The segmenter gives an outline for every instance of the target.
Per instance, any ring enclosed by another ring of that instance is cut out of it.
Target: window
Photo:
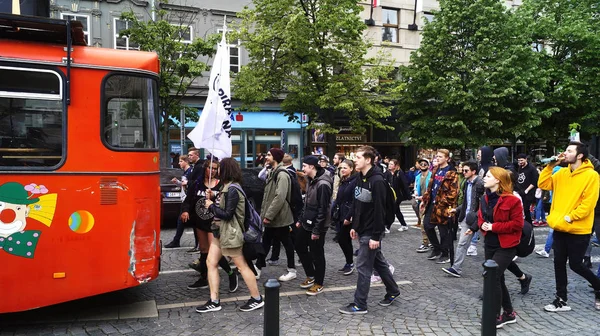
[[[383,25],[382,32],[382,41],[392,42],[396,43],[398,42],[399,14],[399,10],[394,9],[382,8],[382,21]]]
[[[90,27],[89,23],[90,17],[87,15],[76,14],[68,13],[61,13],[61,18],[65,20],[78,21],[82,22],[84,35],[88,45],[91,45],[90,32]]]
[[[178,31],[180,39],[180,42],[187,44],[188,44],[192,43],[193,39],[193,30],[192,26],[177,25],[173,25],[177,27],[179,31]]]
[[[56,71],[27,68],[17,68],[0,66],[0,167],[5,168],[9,167],[13,168],[56,167],[63,158],[63,83],[62,78]]]
[[[108,75],[104,82],[103,103],[103,140],[108,147],[119,149],[158,149],[157,131],[158,94],[156,81],[149,78],[126,75]]]
[[[240,47],[239,49],[240,44],[239,39],[236,44],[229,44],[230,50],[230,71],[234,73],[239,73],[241,66],[240,51]],[[218,33],[222,33],[223,31],[224,30],[220,29],[219,28]]]
[[[114,49],[131,50],[140,50],[139,45],[131,41],[130,41],[129,37],[124,36],[120,37],[120,33],[124,30],[129,28],[130,22],[128,21],[117,19],[115,17],[113,26],[114,30]]]
[[[423,12],[422,16],[423,26],[428,23],[433,22],[435,18],[434,14],[427,12]]]

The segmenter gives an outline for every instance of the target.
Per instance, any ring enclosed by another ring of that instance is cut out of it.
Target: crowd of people
[[[278,279],[284,283],[298,278],[295,260],[297,254],[306,278],[297,280],[308,296],[318,295],[326,289],[326,272],[325,237],[331,230],[346,262],[337,272],[348,276],[357,272],[357,287],[352,301],[338,310],[344,314],[366,314],[370,283],[382,281],[387,292],[378,304],[382,306],[390,306],[401,293],[393,277],[394,268],[387,261],[380,246],[395,219],[400,223],[399,232],[406,231],[408,226],[400,207],[401,202],[410,200],[421,232],[420,244],[415,252],[428,253],[427,259],[446,266],[441,270],[452,277],[461,278],[466,255],[477,255],[477,244],[482,240],[485,257],[498,263],[494,302],[498,328],[518,320],[505,284],[504,270],[510,270],[520,283],[522,295],[528,292],[533,276],[523,272],[515,262],[517,255],[522,255],[523,236],[529,226],[549,225],[551,229],[544,249],[535,252],[545,258],[554,250],[554,267],[556,283],[556,299],[543,308],[552,312],[568,311],[566,264],[589,282],[595,293],[595,309],[600,310],[600,266],[596,275],[591,269],[590,250],[597,241],[592,235],[599,222],[600,162],[590,155],[586,145],[572,141],[564,152],[538,171],[525,154],[518,154],[516,164],[510,160],[508,148],[502,147],[494,149],[486,146],[479,149],[476,161],[454,162],[448,149],[438,149],[433,159],[419,157],[413,167],[404,173],[396,159],[384,158],[371,146],[358,147],[351,161],[341,153],[335,154],[331,164],[326,156],[309,155],[302,159],[302,169],[297,171],[292,164],[292,157],[277,148],[271,148],[262,159],[263,169],[257,176],[266,182],[259,216],[264,228],[261,244],[246,245],[244,239],[246,208],[245,194],[241,186],[241,169],[235,159],[199,158],[196,148],[178,159],[184,173],[182,180],[173,179],[187,189],[175,239],[165,247],[178,247],[184,223],[191,220],[195,229],[196,246],[191,252],[199,251],[200,257],[189,265],[200,273],[199,278],[189,289],[210,288],[210,299],[196,310],[201,313],[220,310],[218,265],[229,277],[229,292],[236,292],[240,273],[252,296],[240,309],[247,312],[265,305],[256,283],[264,266],[278,264],[281,244],[285,250],[288,269]],[[551,203],[547,218],[545,202]],[[357,241],[358,249],[354,250],[352,239]],[[230,262],[234,263],[238,270],[231,269]]]

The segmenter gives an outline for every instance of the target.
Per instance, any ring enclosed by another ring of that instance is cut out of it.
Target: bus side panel
[[[9,180],[4,175],[1,182],[17,182],[24,187],[33,184],[41,187],[39,193],[30,195],[36,202],[28,205],[29,210],[26,216],[22,218],[26,225],[19,237],[12,238],[11,245],[4,244],[0,254],[2,299],[0,303],[0,313],[21,311],[135,286],[157,277],[160,260],[159,222],[160,214],[159,175],[110,177],[112,182],[106,183],[106,177],[92,176],[67,176],[33,175]]]

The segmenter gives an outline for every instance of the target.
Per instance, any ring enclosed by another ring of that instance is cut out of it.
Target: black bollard
[[[280,283],[275,279],[269,279],[264,283],[265,291],[264,321],[264,336],[279,336],[280,331],[279,328],[279,311],[280,307],[279,302],[279,295]]]
[[[483,275],[484,279],[483,294],[482,319],[481,324],[481,336],[496,336],[496,297],[494,293],[497,279],[497,272],[498,264],[493,260],[486,260],[483,264],[484,270]]]

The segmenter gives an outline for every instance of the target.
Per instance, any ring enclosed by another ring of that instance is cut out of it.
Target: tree
[[[434,13],[434,21],[425,24],[420,48],[411,55],[411,64],[400,69],[401,78],[393,91],[401,121],[410,125],[402,132],[411,142],[426,146],[441,146],[453,148],[461,148],[501,142],[527,133],[531,128],[541,124],[542,117],[550,115],[550,111],[540,107],[539,101],[543,99],[542,87],[545,82],[545,73],[538,71],[538,56],[531,48],[528,41],[519,34],[519,23],[511,12],[505,8],[502,0],[439,0],[440,10]]]
[[[570,123],[578,123],[582,125],[583,134],[598,134],[600,130],[600,63],[600,8],[597,0],[582,0],[578,1],[562,0],[527,0],[517,12],[524,28],[523,31],[530,43],[538,49],[541,58],[540,69],[548,74],[544,89],[544,100],[542,104],[554,112],[534,130],[538,136],[551,142],[548,148],[552,148],[555,140],[560,138],[566,144]]]
[[[383,64],[383,59],[366,57],[370,45],[362,35],[366,27],[359,15],[363,8],[354,0],[253,0],[254,9],[245,8],[240,14],[242,20],[238,36],[249,53],[251,61],[240,72],[234,82],[234,96],[242,100],[245,108],[252,108],[259,102],[282,99],[281,106],[284,113],[292,119],[295,113],[300,112],[309,116],[311,123],[308,127],[315,127],[327,133],[337,133],[336,124],[339,117],[345,116],[356,131],[365,131],[365,126],[372,125],[381,128],[392,128],[379,121],[390,115],[389,108],[384,105],[377,94],[377,85],[380,77],[385,77],[391,68]],[[335,136],[328,136],[327,154],[332,156],[336,149]]]
[[[197,38],[190,42],[191,34],[189,25],[195,21],[195,15],[186,13],[182,14],[161,9],[156,11],[156,20],[145,21],[138,19],[134,12],[130,11],[122,14],[121,19],[129,22],[128,29],[121,32],[121,36],[126,36],[133,42],[139,45],[140,50],[157,52],[160,63],[159,84],[160,114],[161,122],[160,126],[161,136],[161,164],[167,165],[168,154],[169,127],[174,124],[173,120],[179,120],[181,111],[185,110],[186,121],[198,119],[198,110],[189,107],[181,102],[195,80],[205,72],[209,70],[209,65],[197,59],[201,57],[211,57],[216,51],[215,47],[219,36],[211,36],[205,39]]]

